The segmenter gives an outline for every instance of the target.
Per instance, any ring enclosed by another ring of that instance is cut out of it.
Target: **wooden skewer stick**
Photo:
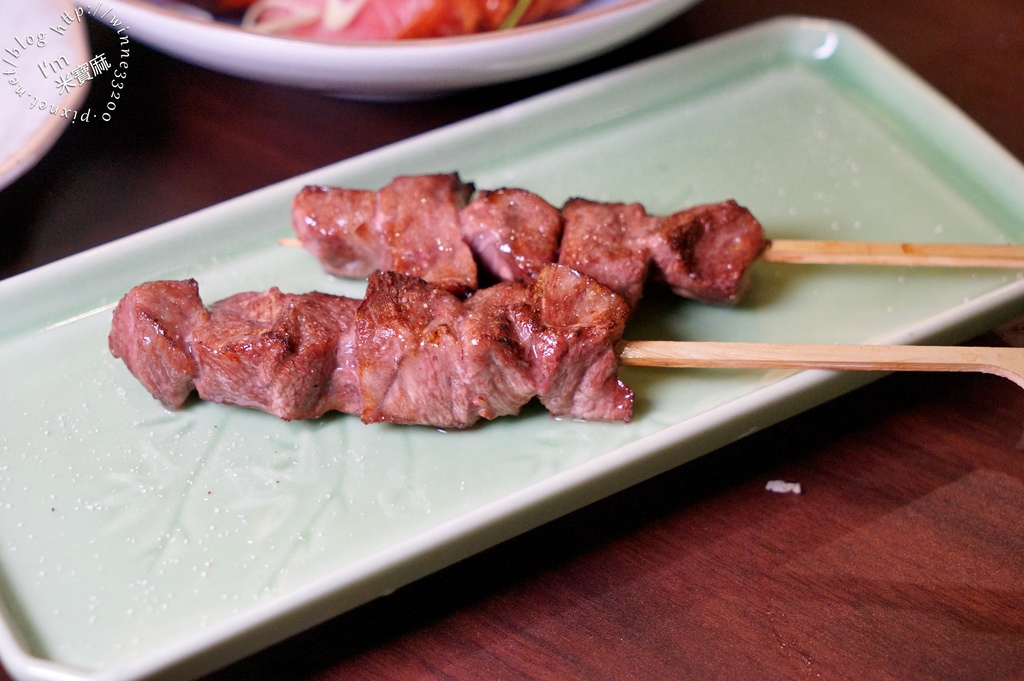
[[[796,240],[772,240],[770,246],[761,257],[762,261],[802,264],[852,264],[875,265],[1010,268],[1024,268],[1024,246],[944,243],[906,243]]]
[[[965,267],[1024,269],[1024,246],[971,244],[871,242],[795,240],[772,240],[769,247],[761,256],[761,261],[796,264],[845,264],[907,266]],[[299,247],[303,244],[296,238],[282,238],[278,240],[280,246]]]
[[[823,369],[828,370],[980,372],[994,374],[1011,380],[1024,388],[1024,348],[965,347],[955,346],[915,346],[714,342],[624,341],[617,347],[621,365],[628,366],[689,368],[766,369]]]

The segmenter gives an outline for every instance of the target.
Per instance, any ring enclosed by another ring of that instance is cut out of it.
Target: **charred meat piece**
[[[567,267],[547,266],[532,283],[506,282],[482,290],[465,302],[425,282],[392,273],[373,274],[364,300],[356,314],[357,346],[363,404],[362,419],[367,422],[429,423],[443,427],[464,428],[480,420],[515,414],[534,396],[554,415],[605,421],[630,421],[634,394],[617,377],[618,362],[613,349],[620,339],[630,309],[619,296]]]
[[[635,308],[642,295],[650,264],[650,241],[660,224],[658,218],[648,215],[640,204],[602,203],[581,199],[571,199],[562,208],[564,223],[559,262],[591,277],[625,298],[631,308]]]
[[[515,414],[534,396],[554,415],[593,420],[630,421],[634,394],[618,379],[614,345],[620,340],[630,309],[619,296],[567,267],[548,266],[531,283],[504,282],[478,292],[465,303],[423,281],[390,273],[372,275],[356,320],[364,421],[424,422],[445,427],[467,427],[480,419]]]
[[[554,415],[566,415],[589,420],[628,421],[632,418],[633,393],[617,376],[618,360],[613,349],[620,339],[631,310],[625,300],[594,280],[566,267],[554,266],[544,269],[530,288],[531,308],[536,311],[537,319],[524,343],[527,352],[533,359],[533,377],[539,400]]]
[[[721,203],[698,206],[661,219],[661,226],[651,245],[652,258],[659,275],[676,294],[706,302],[732,304],[737,302],[748,288],[750,267],[760,256],[768,245],[761,226],[750,212],[733,201],[726,201]]]
[[[355,375],[334,377],[337,366],[337,350],[340,340],[353,333],[352,321],[358,301],[319,293],[287,294],[272,288],[267,292],[238,294],[214,304],[207,319],[194,329],[189,346],[200,370],[194,382],[199,396],[205,400],[260,409],[287,420],[319,417],[328,411],[358,407],[358,401],[347,391],[346,378],[351,384]]]
[[[442,427],[465,427],[477,420],[469,416],[459,372],[461,361],[461,344],[454,326],[463,306],[461,300],[444,290],[418,279],[390,272],[371,275],[364,300],[356,312],[356,355],[363,406],[361,417],[364,422],[428,423]]]
[[[377,192],[366,190],[316,186],[306,186],[293,200],[293,227],[303,246],[312,252],[326,271],[342,277],[363,278],[382,268],[388,256],[384,248],[385,242],[380,232],[377,215]]]
[[[468,388],[467,401],[480,417],[490,419],[503,415],[517,414],[523,406],[537,394],[534,366],[537,360],[527,342],[537,314],[531,299],[532,283],[506,282],[479,291],[465,302],[465,312],[460,320],[459,331],[463,346],[462,374]]]
[[[189,348],[189,338],[193,329],[207,319],[208,314],[200,299],[197,281],[190,279],[181,281],[155,281],[135,287],[120,300],[113,313],[112,329],[108,339],[109,348],[114,356],[123,360],[130,371],[155,398],[171,409],[180,408],[194,388],[198,369]]]
[[[284,294],[275,288],[263,293],[241,293],[204,308],[195,280],[150,282],[133,288],[116,306],[108,342],[113,355],[121,359],[150,393],[170,409],[179,408],[194,389],[205,400],[261,409],[287,420],[316,417],[331,410],[359,411],[354,364],[339,362],[336,355],[351,351],[354,329],[352,322],[359,301],[320,293]]]
[[[651,216],[638,204],[601,203],[580,199],[568,201],[562,211],[565,220],[559,262],[583,272],[620,294],[635,308],[643,293],[644,285],[651,271],[678,295],[707,303],[732,304],[737,302],[748,287],[750,267],[768,246],[762,227],[749,211],[733,201],[697,206],[666,217]]]
[[[513,188],[479,192],[460,212],[460,225],[463,238],[486,271],[497,281],[532,281],[544,267],[556,261],[562,234],[562,218],[559,210],[537,195],[525,190]]]
[[[204,309],[195,281],[146,283],[127,293],[115,310],[109,342],[111,349],[154,396],[170,408],[179,408],[194,388],[202,399],[268,411],[284,419],[314,418],[333,410],[360,415],[364,422],[389,422],[463,429],[483,419],[518,413],[524,404],[536,397],[554,414],[594,420],[631,420],[633,393],[617,379],[614,347],[621,337],[629,309],[621,297],[569,268],[550,265],[531,283],[506,282],[479,292],[467,301],[420,279],[395,273],[379,272],[371,275],[364,301],[319,293],[287,294],[273,288],[265,292],[236,294]]]
[[[472,254],[460,235],[458,212],[467,202],[473,191],[472,185],[463,184],[455,173],[398,177],[379,191],[325,187],[306,187],[294,198],[292,212],[293,227],[301,243],[316,255],[328,272],[345,277],[365,277],[377,270],[393,271],[425,279],[457,294],[464,294],[477,289],[477,270]]]
[[[476,265],[468,246],[462,241],[459,225],[458,212],[467,202],[473,191],[473,186],[462,183],[456,174],[442,175],[398,177],[379,192],[379,204],[382,215],[382,230],[391,258],[381,269],[397,272],[426,280],[454,293],[463,294],[477,289]]]

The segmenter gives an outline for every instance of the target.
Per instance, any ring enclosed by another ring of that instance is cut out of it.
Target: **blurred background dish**
[[[433,96],[464,89],[520,79],[568,66],[612,49],[655,28],[699,2],[695,0],[590,0],[566,16],[512,29],[457,37],[378,42],[324,42],[262,35],[244,30],[231,22],[217,20],[193,6],[174,2],[149,2],[142,0],[110,0],[106,3],[130,29],[131,37],[184,61],[241,78],[320,91],[337,96],[370,100],[402,100]]]
[[[88,93],[90,80],[80,82],[69,74],[76,68],[91,61],[85,19],[76,16],[76,8],[69,3],[56,0],[40,0],[31,2],[7,2],[0,5],[0,71],[3,75],[0,85],[0,190],[9,185],[37,163],[55,143],[67,126],[78,119],[80,106]],[[75,85],[58,86],[61,77]],[[90,123],[99,116],[85,117],[85,122]],[[71,23],[63,21],[65,11]]]

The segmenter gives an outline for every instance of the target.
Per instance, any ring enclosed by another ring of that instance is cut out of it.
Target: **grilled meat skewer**
[[[558,209],[535,194],[518,188],[478,192],[453,173],[398,177],[379,191],[315,186],[305,187],[293,200],[292,223],[299,241],[319,259],[326,271],[345,277],[363,277],[380,268],[424,278],[460,295],[476,290],[482,275],[501,281],[529,281],[546,265],[554,263],[571,266],[623,296],[632,308],[636,308],[649,275],[664,281],[676,294],[706,302],[734,304],[746,290],[748,269],[768,246],[762,227],[748,210],[731,201],[695,207],[662,217],[649,215],[639,203],[600,203],[577,198]]]
[[[274,288],[264,292],[235,294],[206,308],[194,280],[148,282],[130,290],[115,308],[108,346],[155,398],[171,409],[180,408],[194,390],[204,400],[265,410],[287,420],[319,417],[332,410],[359,415],[365,423],[386,422],[453,428],[467,428],[480,420],[515,414],[534,397],[554,415],[601,421],[630,421],[634,393],[617,378],[616,346],[630,310],[620,296],[570,268],[554,265],[542,269],[530,283],[508,282],[484,289],[466,300],[415,277],[389,272],[373,273],[363,301],[320,293],[288,294]]]

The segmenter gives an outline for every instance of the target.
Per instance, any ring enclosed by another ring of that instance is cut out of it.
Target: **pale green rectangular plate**
[[[111,307],[132,285],[157,278],[196,277],[208,302],[245,289],[323,290],[359,296],[362,285],[326,277],[305,251],[275,245],[289,230],[289,200],[302,185],[315,182],[376,188],[397,174],[456,170],[482,188],[522,185],[558,203],[571,196],[644,202],[654,213],[732,197],[754,210],[772,237],[1006,243],[1024,239],[1024,169],[952,106],[860,34],[841,24],[784,18],[588,81],[300,177],[0,283],[0,600],[3,612],[0,651],[10,673],[21,679],[125,679],[154,674],[183,679],[222,665],[536,525],[728,443],[875,377],[861,374],[701,371],[634,369],[621,372],[638,394],[637,419],[629,425],[557,421],[537,409],[465,432],[363,424],[348,415],[290,424],[259,412],[199,403],[175,414],[162,409],[108,352],[106,343]],[[956,342],[1024,311],[1024,282],[1016,271],[758,265],[750,298],[734,310],[670,300],[650,300],[628,333],[633,338],[885,343]]]

